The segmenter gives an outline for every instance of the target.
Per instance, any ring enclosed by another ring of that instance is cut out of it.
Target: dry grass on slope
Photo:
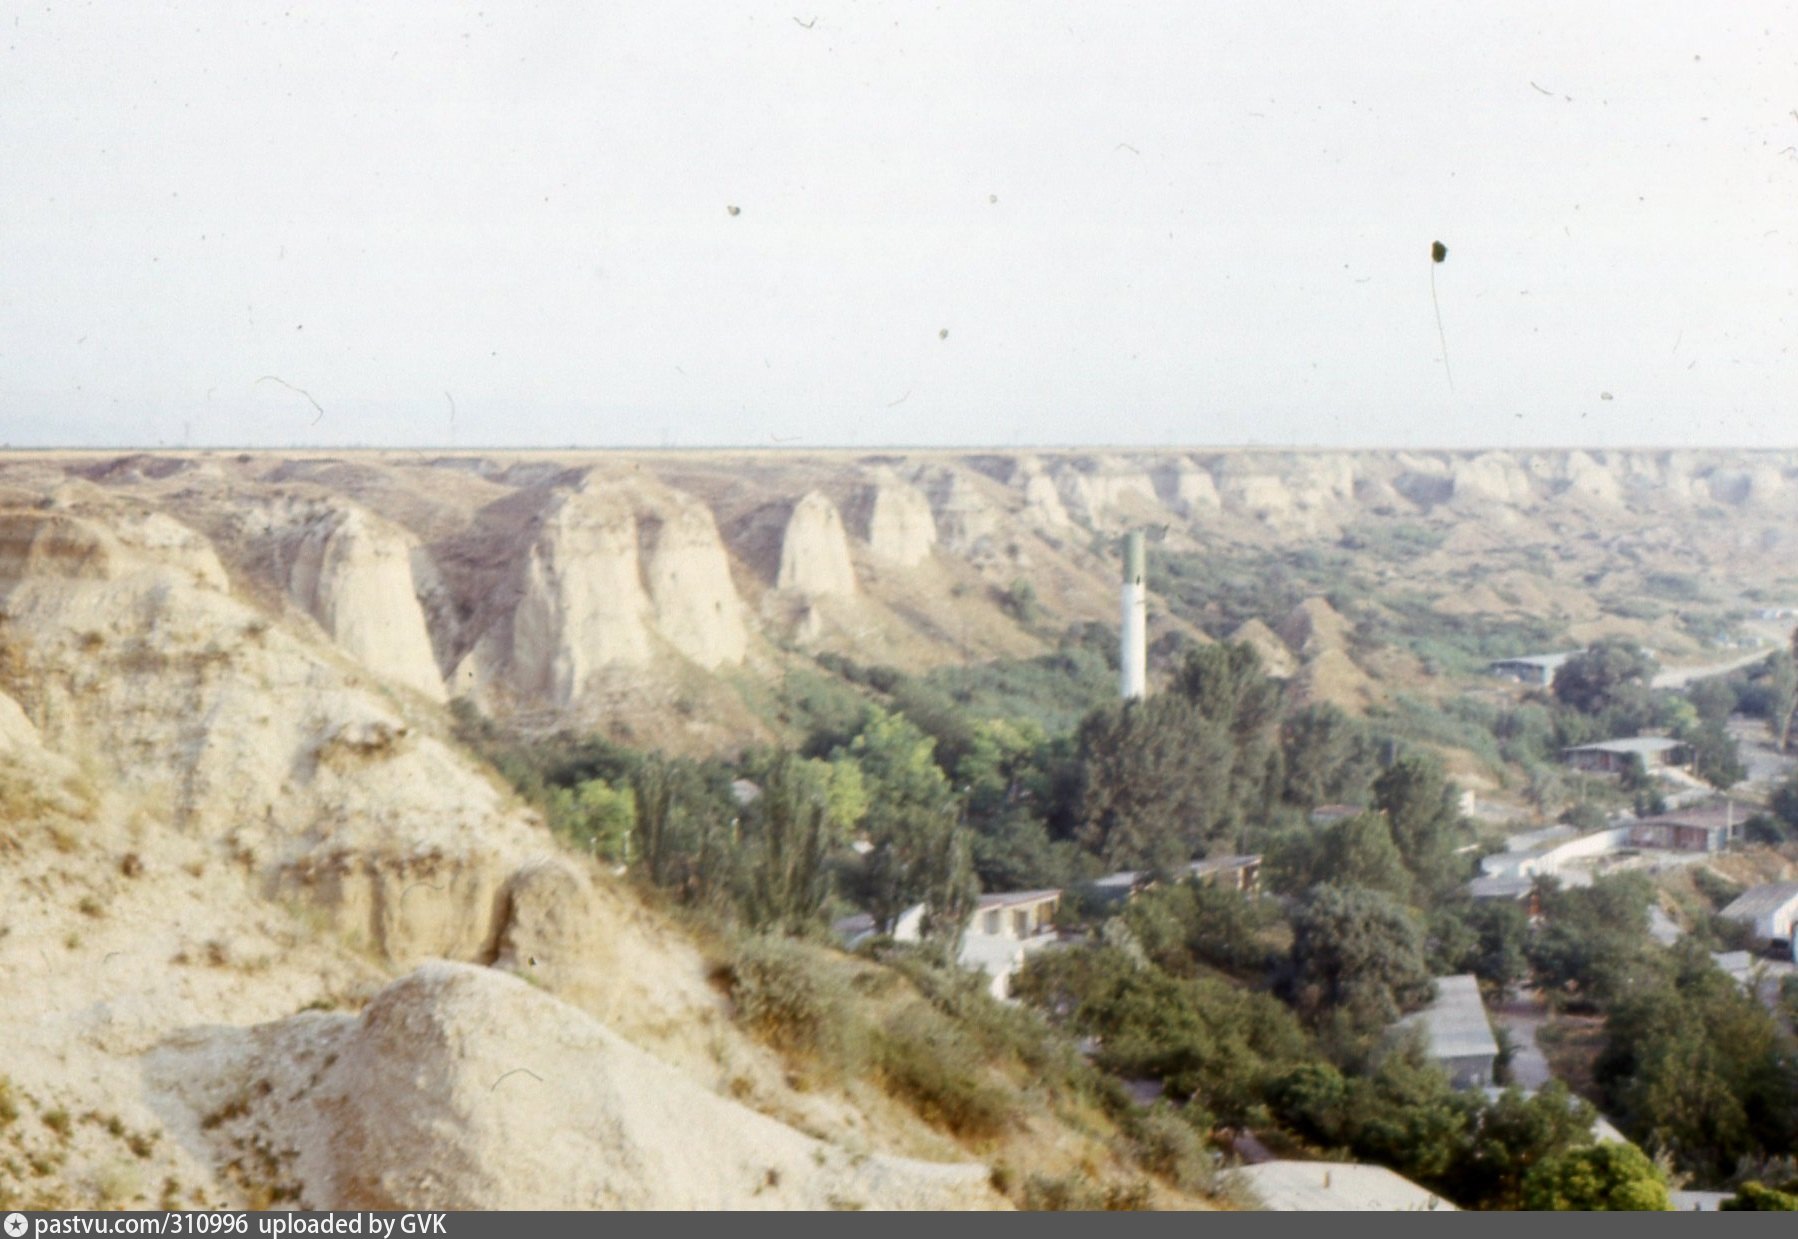
[[[883,961],[789,939],[717,937],[709,944],[717,959],[715,981],[729,997],[737,1024],[782,1054],[790,1087],[800,1091],[837,1090],[914,1156],[980,1158],[992,1167],[993,1183],[1019,1208],[1216,1208],[1221,1188],[1213,1157],[1193,1128],[1174,1115],[1143,1111],[1114,1080],[1086,1064],[1073,1045],[1028,1010],[991,1000],[977,978],[938,966],[916,951],[888,950]]]

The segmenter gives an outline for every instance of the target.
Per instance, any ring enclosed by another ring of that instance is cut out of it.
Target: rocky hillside
[[[992,453],[229,456],[0,457],[0,1189],[10,1201],[497,1205],[1002,1205],[970,1151],[865,1098],[792,1088],[778,1055],[736,1030],[700,947],[551,836],[450,737],[447,702],[463,698],[524,730],[587,726],[691,751],[722,750],[781,734],[770,689],[826,654],[914,669],[1048,651],[1072,622],[1116,622],[1112,536],[1132,525],[1155,529],[1160,553],[1264,563],[1319,547],[1364,556],[1381,588],[1415,593],[1439,613],[1559,615],[1570,633],[1641,629],[1677,654],[1690,633],[1621,605],[1666,578],[1698,582],[1718,600],[1792,592],[1798,456],[1676,453]],[[1314,595],[1264,615],[1214,615],[1203,595],[1152,603],[1151,641],[1248,639],[1308,693],[1365,705],[1425,666],[1367,649],[1355,616]],[[670,1170],[694,1155],[721,1169],[703,1184]],[[1402,533],[1408,553],[1382,559],[1376,548]],[[451,1128],[457,1140],[422,1145],[417,1133]]]
[[[1578,640],[1630,626],[1627,608],[1606,607],[1653,573],[1714,574],[1772,584],[1787,575],[1798,501],[1798,454],[1688,452],[1234,452],[1194,453],[673,453],[423,456],[381,452],[283,459],[251,454],[9,459],[0,470],[0,504],[102,529],[123,548],[206,574],[270,618],[318,635],[385,684],[432,701],[468,696],[488,714],[529,726],[594,725],[685,750],[725,749],[770,732],[764,689],[821,652],[913,669],[1045,651],[1073,621],[1115,622],[1114,534],[1147,526],[1163,552],[1229,555],[1378,544],[1381,529],[1426,530],[1431,540],[1384,583],[1423,593],[1446,614],[1545,614],[1563,619]],[[1237,626],[1155,601],[1150,638],[1160,647],[1234,635]],[[1347,702],[1367,693],[1333,657],[1314,677]],[[1291,642],[1266,652],[1275,666],[1309,661]],[[1341,633],[1306,634],[1313,654],[1342,646]],[[1031,615],[1008,603],[1022,582],[1034,595]],[[1679,632],[1635,632],[1682,653]],[[1275,630],[1290,619],[1283,611],[1252,617]]]

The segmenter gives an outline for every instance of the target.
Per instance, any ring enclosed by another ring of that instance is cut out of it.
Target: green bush
[[[1770,1187],[1756,1180],[1745,1181],[1737,1190],[1736,1195],[1722,1202],[1719,1209],[1727,1211],[1798,1211],[1798,1178],[1778,1187]]]
[[[838,1070],[853,1070],[865,1053],[865,1038],[851,1003],[851,991],[841,975],[820,951],[783,938],[753,937],[740,942],[723,971],[737,1021],[770,1045]]]
[[[1164,1102],[1132,1116],[1126,1125],[1132,1157],[1138,1165],[1183,1192],[1213,1194],[1220,1185],[1219,1159],[1195,1128],[1195,1122],[1206,1122],[1204,1114],[1190,1108],[1178,1112]]]
[[[885,952],[881,959],[910,980],[930,1004],[976,1042],[989,1061],[1011,1060],[1021,1067],[1035,1086],[1053,1097],[1076,1095],[1102,1102],[1100,1083],[1103,1077],[1083,1059],[1072,1042],[1029,1007],[999,1002],[991,996],[981,975],[949,966],[921,951],[901,948]]]
[[[1150,1208],[1150,1189],[1146,1183],[1099,1185],[1075,1175],[1053,1177],[1034,1173],[1025,1182],[1020,1208],[1032,1211],[1140,1211]]]
[[[929,1008],[913,1007],[898,1012],[875,1036],[876,1065],[890,1093],[908,1103],[924,1120],[961,1137],[984,1138],[998,1135],[1011,1124],[1009,1096],[987,1078],[989,1069],[977,1046],[953,1023]]]
[[[1671,1207],[1665,1181],[1657,1167],[1636,1146],[1611,1143],[1572,1150],[1543,1160],[1523,1178],[1523,1208],[1534,1211],[1668,1211]]]

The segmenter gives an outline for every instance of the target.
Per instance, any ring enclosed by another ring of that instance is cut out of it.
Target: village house
[[[963,968],[987,973],[990,990],[995,998],[1009,999],[1011,978],[1021,969],[1028,955],[1059,940],[1054,921],[1062,891],[1050,890],[993,893],[980,896],[975,910],[963,933],[957,961]],[[845,948],[851,950],[875,935],[876,927],[873,916],[862,913],[838,919],[832,926]],[[921,940],[926,904],[917,903],[899,913],[888,935],[896,942],[914,943]]]
[[[1445,1068],[1455,1089],[1482,1088],[1491,1085],[1499,1048],[1486,1014],[1476,976],[1466,974],[1435,978],[1437,996],[1430,1005],[1399,1020],[1393,1027],[1400,1032],[1415,1028],[1422,1030],[1427,1055]]]
[[[1234,889],[1250,897],[1258,897],[1260,889],[1259,879],[1262,859],[1261,854],[1243,854],[1205,859],[1188,865],[1189,876],[1199,884]]]
[[[1683,768],[1690,763],[1689,749],[1684,743],[1667,737],[1639,736],[1570,747],[1563,750],[1563,759],[1570,768],[1584,772],[1621,775],[1639,761],[1643,769],[1651,771],[1658,768]]]
[[[1798,951],[1794,951],[1794,930],[1798,923],[1798,882],[1780,882],[1754,886],[1745,891],[1718,914],[1727,919],[1751,925],[1755,938],[1767,941],[1771,947],[1797,959]]]
[[[1537,883],[1535,878],[1514,873],[1494,875],[1485,875],[1469,880],[1465,888],[1469,897],[1476,901],[1508,901],[1522,904],[1528,918],[1532,922],[1541,918],[1541,902]]]
[[[1684,809],[1639,820],[1629,826],[1629,846],[1670,851],[1709,853],[1723,851],[1736,836],[1740,819],[1733,802],[1726,800],[1720,804],[1713,803]]]
[[[1269,1211],[1457,1211],[1453,1204],[1383,1166],[1359,1163],[1274,1160],[1237,1168],[1233,1173]]]
[[[1507,678],[1536,687],[1547,687],[1552,685],[1556,672],[1571,657],[1571,653],[1552,653],[1497,660],[1488,664],[1488,674],[1496,677]]]
[[[1252,898],[1260,896],[1261,854],[1242,854],[1210,858],[1190,863],[1186,868],[1186,878],[1202,885],[1234,889]],[[1127,900],[1155,885],[1154,875],[1149,870],[1120,870],[1086,882],[1083,889],[1089,897],[1101,902],[1113,902]]]
[[[996,999],[1009,999],[1012,979],[1023,966],[1027,956],[1059,940],[1053,923],[1062,893],[1057,889],[982,894],[963,938],[957,962],[966,969],[984,971],[989,979],[989,990]]]

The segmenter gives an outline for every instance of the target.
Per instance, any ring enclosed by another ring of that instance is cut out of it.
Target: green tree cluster
[[[1798,1148],[1798,1052],[1766,1008],[1718,968],[1699,944],[1683,940],[1669,955],[1670,970],[1616,1000],[1607,1011],[1604,1048],[1595,1064],[1595,1076],[1613,1116],[1647,1148],[1667,1153],[1683,1169],[1714,1183],[1729,1176],[1741,1160],[1760,1161]]]
[[[1665,963],[1648,934],[1648,910],[1655,892],[1647,876],[1634,872],[1603,877],[1588,887],[1560,890],[1551,879],[1538,885],[1545,922],[1529,945],[1528,954],[1538,982],[1559,998],[1603,1009],[1660,975]]]
[[[1112,868],[1146,869],[1164,876],[1174,876],[1190,860],[1214,850],[1238,850],[1249,828],[1265,815],[1278,793],[1275,729],[1280,703],[1280,687],[1266,676],[1253,646],[1221,643],[1189,650],[1168,692],[1092,712],[1077,733],[1082,782],[1079,800],[1080,841]]]
[[[1430,999],[1433,987],[1426,960],[1423,931],[1416,913],[1390,896],[1374,890],[1325,884],[1313,888],[1294,912],[1290,987],[1295,1009],[1315,1026],[1329,1025],[1350,1038],[1374,1034]]]
[[[1169,1097],[1194,1105],[1226,1123],[1243,1123],[1255,1113],[1268,1080],[1312,1054],[1306,1036],[1290,1012],[1275,999],[1214,978],[1174,976],[1113,946],[1093,946],[1036,954],[1013,988],[1015,993],[1070,1031],[1098,1039],[1097,1065],[1123,1078],[1161,1081]]]
[[[1567,1151],[1544,1160],[1523,1179],[1522,1208],[1534,1211],[1669,1211],[1671,1207],[1666,1181],[1656,1166],[1637,1147],[1610,1143]]]
[[[1613,637],[1598,641],[1586,650],[1567,659],[1556,671],[1552,685],[1553,694],[1560,701],[1582,714],[1597,715],[1619,710],[1646,711],[1648,687],[1657,669],[1654,659],[1637,644],[1626,639]]]

